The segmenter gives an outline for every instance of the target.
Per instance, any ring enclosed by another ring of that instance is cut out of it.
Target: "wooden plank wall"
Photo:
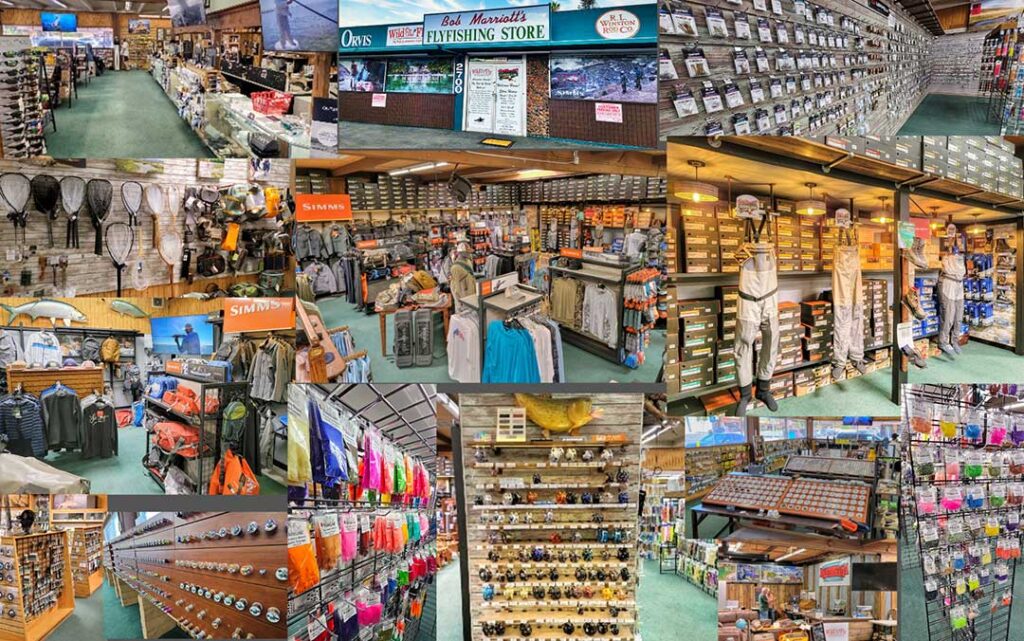
[[[775,597],[776,607],[780,609],[793,597],[799,597],[800,593],[803,588],[803,584],[776,584],[746,583],[728,582],[727,587],[727,600],[737,600],[741,609],[757,609],[757,595],[762,587],[769,587]]]
[[[150,318],[135,318],[115,312],[110,306],[115,298],[98,298],[80,297],[73,299],[63,299],[83,313],[87,318],[86,323],[72,323],[71,327],[131,330],[146,334],[150,334]],[[223,308],[223,300],[172,299],[165,301],[164,307],[158,308],[154,307],[151,298],[132,298],[127,300],[152,316],[174,316],[196,314],[206,314]],[[50,328],[51,324],[49,318],[38,318],[33,321],[28,316],[22,315],[13,320],[15,326]],[[29,298],[0,297],[0,304],[13,307],[35,299]],[[5,310],[0,309],[0,324],[7,324],[9,315]]]
[[[543,523],[546,506],[533,510],[534,522],[532,528],[520,522],[519,529],[504,529],[510,543],[491,547],[487,537],[500,526],[482,524],[480,517],[500,512],[473,504],[489,494],[495,504],[502,504],[499,476],[524,478],[527,487],[521,491],[525,499],[534,472],[541,474],[543,484],[592,483],[592,492],[599,493],[606,474],[598,468],[536,467],[536,463],[547,463],[549,448],[504,449],[496,456],[488,450],[488,463],[475,463],[473,442],[477,434],[484,433],[493,439],[498,408],[516,405],[511,394],[463,394],[459,397],[461,433],[461,444],[465,468],[461,474],[468,506],[469,596],[473,626],[470,634],[473,641],[485,641],[480,625],[485,621],[503,620],[518,633],[518,622],[547,618],[560,621],[577,620],[577,636],[582,634],[582,620],[611,620],[599,596],[592,605],[600,607],[600,613],[588,612],[583,618],[576,614],[577,601],[563,601],[557,606],[546,597],[538,602],[516,596],[513,608],[508,613],[494,608],[510,597],[499,593],[489,604],[481,597],[485,583],[479,576],[481,568],[500,569],[524,567],[531,575],[539,568],[557,567],[560,574],[558,584],[564,590],[571,585],[580,586],[573,575],[578,565],[595,570],[599,567],[616,572],[627,566],[631,574],[629,582],[608,584],[614,589],[624,588],[627,594],[618,617],[618,621],[635,621],[636,561],[635,556],[623,563],[616,561],[616,545],[595,543],[596,529],[566,530]],[[608,488],[617,497],[619,491],[627,491],[630,508],[573,509],[569,506],[552,506],[557,524],[590,522],[592,513],[601,511],[605,524],[630,522],[633,538],[624,546],[635,551],[638,491],[640,487],[639,445],[643,416],[643,396],[639,394],[599,394],[592,397],[593,407],[603,409],[603,415],[580,430],[581,435],[625,434],[633,439],[626,447],[613,448],[614,460],[607,470],[614,476],[620,465],[630,476],[624,487]],[[590,547],[594,552],[594,563],[511,563],[506,558],[520,549],[529,550],[534,544],[553,550],[582,552],[581,548]],[[566,636],[558,629],[534,623],[533,637],[557,639]],[[553,501],[556,491],[571,491],[581,495],[584,489],[538,489],[539,501]],[[501,469],[501,476],[492,475],[494,462],[516,463],[518,467]],[[540,428],[527,422],[528,439],[541,438]],[[504,554],[500,562],[488,561],[487,554],[490,549],[497,549]],[[623,625],[619,639],[632,639],[632,626]],[[559,531],[564,540],[561,544],[551,544],[549,537]],[[583,543],[571,544],[573,531],[582,532]],[[514,512],[523,517],[528,510],[500,510],[507,517]],[[610,560],[599,560],[599,554],[606,549],[610,549]],[[575,395],[555,394],[554,398],[570,398]],[[546,588],[553,583],[544,581],[539,583]],[[516,591],[525,584],[516,582]],[[499,588],[503,583],[492,581]]]
[[[78,296],[112,294],[116,287],[116,272],[106,251],[100,256],[93,254],[95,233],[87,214],[79,218],[79,249],[64,248],[66,216],[61,212],[54,224],[55,247],[48,247],[46,217],[30,206],[24,243],[20,229],[16,239],[13,225],[6,221],[0,224],[0,247],[27,246],[31,252],[28,260],[11,265],[12,280],[0,290],[3,295],[54,296],[53,271],[45,265],[45,257],[68,256],[67,283],[75,288]],[[182,197],[186,187],[202,185],[229,185],[249,181],[248,159],[227,159],[224,164],[224,177],[218,180],[198,177],[196,159],[162,159],[163,172],[143,175],[119,171],[112,159],[89,159],[85,168],[56,164],[49,166],[11,160],[0,160],[0,172],[20,172],[31,178],[37,174],[49,174],[58,179],[72,174],[86,179],[100,178],[112,181],[113,193],[110,212],[104,224],[127,221],[127,213],[119,193],[123,182],[133,180],[143,184],[174,185]],[[168,268],[153,245],[153,225],[151,214],[144,200],[140,214],[135,246],[129,265],[141,259],[152,284],[143,295],[168,297],[205,289],[209,283],[218,283],[223,289],[237,280],[253,281],[255,277],[209,279],[197,276],[191,284],[180,279],[177,269],[173,273],[174,287],[168,287]],[[258,184],[283,188],[290,185],[291,169],[288,160],[273,160],[269,179]],[[122,274],[122,296],[132,296],[130,271],[127,267]],[[170,228],[172,215],[168,206],[160,217],[160,229]],[[19,285],[20,273],[27,269],[31,274],[31,285]],[[175,221],[179,233],[183,231],[184,211],[179,207]],[[273,227],[270,220],[244,224],[255,227]],[[285,270],[287,280],[290,270]]]
[[[664,34],[659,39],[659,47],[667,49],[679,76],[678,80],[661,79],[659,83],[659,111],[661,137],[703,135],[706,119],[721,121],[725,135],[733,135],[732,113],[750,114],[752,131],[757,132],[752,116],[756,108],[764,108],[772,115],[775,104],[783,104],[788,108],[793,97],[785,94],[776,100],[769,97],[767,81],[771,75],[784,81],[785,75],[800,77],[798,72],[777,72],[775,66],[776,53],[781,47],[790,50],[795,59],[800,50],[815,49],[808,43],[799,46],[793,42],[794,23],[802,23],[808,29],[812,24],[796,18],[793,0],[782,0],[784,15],[752,11],[749,2],[740,6],[728,0],[677,0],[678,4],[689,8],[696,20],[698,37]],[[923,96],[903,87],[898,95],[890,95],[884,84],[878,89],[881,95],[873,109],[867,115],[868,133],[893,136]],[[835,31],[840,32],[840,16],[848,16],[861,24],[865,39],[879,37],[865,32],[868,24],[888,30],[887,18],[869,7],[867,0],[816,0],[813,4],[832,11],[835,16]],[[879,58],[868,60],[868,65],[845,65],[840,57],[856,53],[853,45],[847,50],[829,50],[836,53],[840,68],[866,68],[873,73],[856,84],[877,83],[897,74],[894,70],[905,66],[893,64],[892,54],[887,53],[890,43],[886,40],[882,48],[865,47],[865,51]],[[745,104],[733,110],[726,108],[710,115],[706,114],[699,92],[704,80],[711,80],[720,93],[726,78],[733,79],[739,85]],[[709,77],[689,78],[684,61],[685,51],[694,47],[702,48],[712,72]],[[699,113],[682,119],[677,114],[671,96],[674,88],[686,86],[696,97]],[[907,32],[930,39],[931,34],[918,25],[897,3],[887,2],[887,6],[895,20],[905,27]],[[707,7],[722,9],[729,36],[724,38],[710,36],[705,15]],[[751,29],[751,39],[735,39],[734,14],[738,11],[746,11]],[[748,52],[752,74],[736,74],[732,53],[736,46]],[[837,133],[837,120],[815,131],[808,132],[808,118],[805,112],[795,121],[801,124],[806,135],[818,136]],[[748,77],[760,78],[767,99],[755,106],[751,104]],[[768,18],[772,28],[772,43],[760,44],[757,29],[757,18]],[[768,55],[771,74],[758,73],[754,56],[755,46],[761,46]],[[780,46],[774,29],[777,22],[787,23],[790,42]],[[890,100],[909,109],[905,113],[891,113]],[[847,98],[850,115],[858,111],[853,98]],[[812,90],[808,95],[825,90],[837,90],[834,85],[830,88]],[[770,116],[773,134],[777,129],[774,116]],[[802,98],[805,93],[798,91],[796,95]]]
[[[889,610],[897,607],[897,594],[893,592],[854,591],[847,587],[839,587],[833,586],[823,587],[818,585],[818,565],[807,567],[806,577],[807,589],[815,591],[819,606],[827,608],[833,599],[838,599],[846,601],[851,612],[857,606],[872,606],[872,613],[875,618],[885,618]],[[851,563],[872,562],[877,562],[883,559],[878,555],[851,555]],[[894,556],[890,561],[896,561]]]

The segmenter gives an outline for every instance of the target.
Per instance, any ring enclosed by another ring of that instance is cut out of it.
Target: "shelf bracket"
[[[846,154],[835,160],[827,164],[822,165],[821,169],[823,173],[828,174],[834,168],[853,157],[855,155],[851,152],[846,152]]]

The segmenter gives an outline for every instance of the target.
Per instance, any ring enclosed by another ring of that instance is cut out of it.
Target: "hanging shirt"
[[[82,411],[82,458],[110,458],[118,453],[118,437],[114,406],[108,402],[105,398],[92,396],[90,404],[83,404]]]
[[[506,326],[502,320],[492,320],[487,329],[484,368],[482,374],[482,383],[540,383],[540,374],[532,339],[526,330]]]
[[[617,303],[616,298],[612,291],[595,284],[588,284],[585,289],[582,318],[584,330],[613,348],[617,346],[619,329],[616,309]]]
[[[13,453],[24,456],[32,456],[43,459],[47,452],[47,442],[41,407],[37,399],[31,395],[22,393],[11,395],[0,401],[0,434],[6,434],[8,441],[8,449]]]
[[[479,331],[475,314],[454,314],[450,319],[447,338],[448,374],[452,379],[462,383],[480,383],[480,375]]]
[[[624,252],[627,257],[634,258],[639,257],[648,239],[647,234],[638,231],[634,231],[626,236],[624,243]]]
[[[550,330],[546,327],[538,323],[531,320],[524,320],[523,324],[531,336],[537,361],[541,382],[546,383],[550,383],[554,382],[554,361],[552,351]]]
[[[55,450],[64,449],[78,449],[81,445],[80,433],[82,418],[81,404],[75,390],[60,384],[46,390],[41,395],[42,413],[47,435],[49,449]]]
[[[28,363],[36,363],[44,365],[50,362],[55,362],[59,363],[62,361],[59,341],[53,333],[46,331],[40,331],[30,334],[26,339],[27,348],[25,357]]]
[[[14,334],[0,329],[0,368],[4,368],[12,362],[23,359],[22,350]]]

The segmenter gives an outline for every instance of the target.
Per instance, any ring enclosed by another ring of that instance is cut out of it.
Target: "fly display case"
[[[285,615],[287,610],[286,514],[269,512],[235,513],[179,512],[157,514],[111,542],[112,562],[122,606],[138,604],[145,638],[154,638],[178,626],[194,638],[254,638],[273,639],[286,637]]]
[[[553,432],[548,438],[543,427],[528,418],[525,442],[505,443],[495,441],[499,413],[518,404],[512,395],[491,394],[463,395],[459,399],[461,420],[456,443],[456,480],[461,486],[459,500],[467,506],[460,533],[462,557],[467,560],[463,586],[464,621],[473,641],[504,637],[557,640],[589,636],[628,641],[638,636],[636,611],[638,508],[640,481],[640,451],[638,438],[643,422],[643,396],[638,394],[602,394],[585,397],[554,395],[550,401],[588,403],[597,416],[575,433]]]
[[[3,612],[0,622],[0,641],[40,641],[72,614],[74,603],[71,562],[68,553],[68,532],[54,532],[0,537],[0,596]]]

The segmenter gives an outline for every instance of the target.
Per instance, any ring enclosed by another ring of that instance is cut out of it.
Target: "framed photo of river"
[[[388,60],[385,81],[385,92],[417,93],[430,93],[441,94],[452,93],[454,76],[452,58],[400,58]]]
[[[554,55],[550,56],[550,98],[557,99],[650,103],[657,103],[658,61],[656,51],[646,55],[610,56],[588,56]]]

